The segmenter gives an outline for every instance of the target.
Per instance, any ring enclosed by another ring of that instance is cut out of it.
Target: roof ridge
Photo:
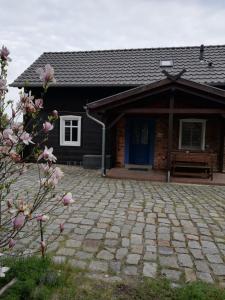
[[[108,52],[116,52],[121,51],[119,52],[137,51],[141,51],[139,50],[145,51],[149,50],[174,49],[187,49],[200,48],[200,45],[197,45],[193,46],[179,46],[161,47],[156,47],[132,48],[124,48],[110,49],[92,50],[86,50],[68,51],[46,51],[41,54],[49,54],[68,53],[89,53]],[[214,47],[225,47],[225,44],[218,44],[214,45],[204,45],[205,48]]]

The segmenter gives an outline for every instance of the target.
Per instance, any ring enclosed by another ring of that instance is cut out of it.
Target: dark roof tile
[[[27,69],[13,82],[11,86],[22,87],[27,80],[30,86],[40,86],[41,83],[35,71],[39,67],[43,67],[47,62],[55,68],[56,86],[92,86],[122,85],[133,86],[150,83],[164,78],[160,64],[160,60],[165,59],[173,59],[174,63],[174,67],[164,68],[173,74],[180,72],[184,67],[187,71],[182,77],[201,83],[214,84],[225,84],[225,45],[219,46],[204,46],[204,56],[205,60],[203,63],[199,61],[200,46],[190,47],[154,48],[138,49],[110,50],[95,51],[61,52],[48,52],[44,53]],[[207,66],[210,60],[212,63],[212,67]]]

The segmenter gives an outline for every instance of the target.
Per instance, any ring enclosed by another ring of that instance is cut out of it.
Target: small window
[[[173,60],[160,60],[160,67],[173,67]]]
[[[195,119],[181,119],[180,122],[179,144],[179,149],[194,150],[205,150],[205,132],[206,122],[205,120]]]
[[[60,116],[60,145],[63,146],[80,146],[81,144],[81,116]]]

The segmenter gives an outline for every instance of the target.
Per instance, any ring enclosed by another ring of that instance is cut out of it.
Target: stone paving
[[[84,170],[80,167],[68,166],[61,166],[66,175],[58,189],[71,190],[76,201],[71,208],[58,207],[58,212],[60,216],[54,219],[48,228],[46,234],[50,237],[58,234],[58,224],[65,220],[65,229],[59,239],[50,246],[49,251],[54,253],[54,260],[58,263],[67,261],[72,265],[89,271],[91,275],[109,277],[116,280],[123,278],[138,276],[155,277],[161,275],[165,276],[175,282],[202,280],[208,282],[218,281],[220,285],[225,286],[225,187],[213,186],[187,185],[170,184],[145,182],[132,180],[118,180],[102,178],[97,171]],[[37,175],[34,171],[26,176],[26,185],[36,182]],[[32,248],[37,241],[31,242],[35,238],[30,235],[23,243]],[[14,188],[18,191],[21,187],[21,182]]]

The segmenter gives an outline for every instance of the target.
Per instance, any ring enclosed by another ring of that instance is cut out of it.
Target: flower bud
[[[56,118],[58,118],[58,111],[57,110],[53,110],[52,112],[52,116]]]
[[[47,215],[41,215],[37,216],[37,221],[41,221],[45,222],[49,220],[49,216]]]
[[[43,99],[39,98],[41,99],[35,99],[35,107],[39,109],[43,108]]]
[[[45,241],[41,241],[40,244],[42,253],[44,253],[46,248],[46,244]]]
[[[14,230],[15,228],[16,230],[21,228],[24,224],[25,220],[25,217],[23,213],[18,214],[17,216],[13,221]]]
[[[68,193],[62,198],[64,206],[67,206],[73,203],[74,201],[72,197],[72,195],[70,192]]]
[[[43,129],[45,133],[46,133],[52,130],[54,126],[49,122],[46,121],[43,125]]]
[[[15,246],[16,242],[15,240],[11,238],[9,241],[9,249],[13,248]]]

